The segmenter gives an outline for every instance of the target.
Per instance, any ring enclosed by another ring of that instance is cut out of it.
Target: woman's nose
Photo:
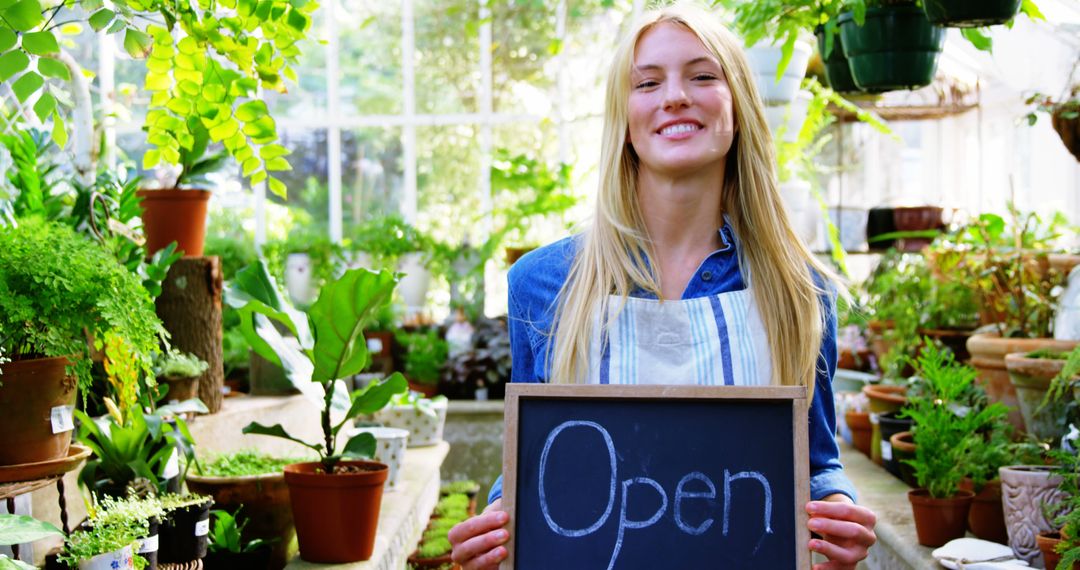
[[[685,86],[681,81],[668,81],[665,86],[663,103],[665,109],[680,108],[689,106],[690,102],[688,91]]]

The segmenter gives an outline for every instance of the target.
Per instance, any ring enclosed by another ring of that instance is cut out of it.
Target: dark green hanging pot
[[[848,60],[844,53],[840,33],[834,35],[832,49],[826,57],[826,33],[824,28],[819,26],[815,31],[817,39],[819,52],[824,62],[826,82],[831,89],[839,93],[857,92],[858,88],[852,77]]]
[[[838,19],[844,52],[849,60],[852,76],[860,90],[875,93],[905,89],[916,89],[930,84],[936,71],[938,59],[943,49],[945,34],[944,28],[930,24],[921,8],[913,6],[867,8],[864,26],[855,23],[853,12],[842,13]]]
[[[1021,5],[1022,0],[923,0],[925,12],[929,21],[934,24],[949,27],[968,28],[1004,24],[1013,18],[1017,13]]]

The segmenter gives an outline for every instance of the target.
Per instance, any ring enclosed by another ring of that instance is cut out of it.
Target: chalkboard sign
[[[503,506],[510,515],[511,543],[503,569],[655,569],[659,568],[800,569],[810,568],[805,507],[809,494],[806,391],[798,387],[732,387],[509,384],[507,388]]]

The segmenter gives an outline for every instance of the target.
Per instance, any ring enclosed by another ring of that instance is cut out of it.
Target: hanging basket
[[[844,52],[840,33],[834,35],[832,49],[826,57],[826,33],[823,27],[819,27],[816,31],[819,52],[824,63],[826,82],[831,89],[840,93],[857,92],[858,88],[851,74],[849,61]]]
[[[943,49],[945,37],[944,28],[930,24],[921,8],[905,6],[871,8],[867,9],[864,25],[860,27],[855,21],[853,11],[840,14],[839,19],[843,49],[850,63],[851,72],[855,83],[861,90],[874,93],[923,87],[930,84],[936,72],[938,59]]]
[[[1021,4],[1021,0],[923,0],[924,8],[928,19],[932,24],[958,28],[969,28],[1003,24],[1012,19],[1017,13]]]
[[[1080,162],[1080,117],[1067,118],[1063,115],[1068,111],[1062,110],[1058,110],[1052,114],[1052,125],[1059,135],[1063,143],[1072,155]]]

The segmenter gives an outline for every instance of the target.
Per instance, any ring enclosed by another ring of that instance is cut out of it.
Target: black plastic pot
[[[213,502],[210,498],[204,503],[177,509],[167,514],[160,527],[158,560],[162,563],[184,563],[203,558],[207,554],[209,527],[209,512]]]
[[[891,449],[890,439],[894,434],[911,430],[913,422],[910,418],[901,418],[897,417],[901,412],[886,412],[878,416],[881,433],[881,438],[883,465],[888,471],[898,478],[902,478],[901,467],[901,463],[896,458]]]
[[[854,12],[845,12],[838,17],[844,52],[849,61],[853,79],[860,90],[877,93],[895,90],[919,88],[931,84],[936,71],[938,59],[942,52],[945,38],[944,28],[930,24],[921,8],[912,6],[870,8],[866,10],[864,26],[860,26],[854,21]]]
[[[869,209],[866,232],[868,245],[868,249],[872,251],[885,251],[897,244],[895,239],[872,241],[876,236],[896,232],[896,226],[894,220],[893,208],[889,207],[878,207]]]
[[[833,90],[840,93],[855,92],[859,90],[852,77],[849,62],[844,52],[840,33],[834,34],[832,48],[826,57],[826,34],[823,27],[818,27],[815,32],[818,44],[818,49],[824,62],[826,83]]]
[[[1006,23],[1016,15],[1021,5],[1021,0],[924,0],[923,4],[928,20],[933,24],[951,27],[981,27]]]
[[[141,546],[137,554],[141,557],[147,560],[147,565],[145,570],[157,570],[158,566],[158,553],[160,546],[160,522],[157,518],[149,520],[149,531],[145,537],[140,538]]]
[[[272,549],[266,546],[251,552],[244,553],[222,552],[208,552],[203,560],[203,569],[208,570],[234,570],[238,569],[253,570],[264,570],[269,569]]]

